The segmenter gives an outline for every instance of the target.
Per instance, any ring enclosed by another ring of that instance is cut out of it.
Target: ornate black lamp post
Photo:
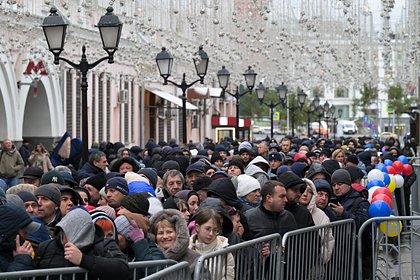
[[[239,88],[237,85],[235,92],[230,92],[226,90],[229,82],[230,75],[229,71],[222,65],[222,69],[217,72],[218,79],[220,88],[222,88],[221,98],[224,98],[225,93],[229,94],[236,99],[236,122],[235,139],[239,139],[239,116],[240,118],[239,109],[240,104],[239,101],[240,97],[241,97],[248,93],[252,93],[252,89],[254,88],[257,74],[250,66],[248,68],[243,75],[244,75],[245,80],[248,90],[244,92],[239,92]]]
[[[279,92],[279,97],[281,101],[283,108],[287,108],[291,113],[292,119],[292,136],[294,136],[294,129],[295,115],[295,111],[300,108],[302,110],[304,104],[307,96],[302,89],[297,95],[297,101],[298,105],[296,106],[295,102],[292,102],[291,106],[288,107],[286,104],[287,102],[287,91],[288,90]]]
[[[330,112],[329,113],[330,107],[328,101],[326,101],[323,106],[324,108],[324,113],[327,127],[326,128],[326,136],[328,140],[329,137],[329,123],[328,125],[329,120],[329,116]]]
[[[307,112],[306,111],[307,115],[307,123],[308,135],[308,139],[312,138],[311,137],[310,132],[311,125],[311,121],[310,117],[312,113],[314,113],[315,110],[317,106],[316,107],[315,100],[311,100],[313,101],[311,102]],[[319,102],[319,99],[318,100]]]
[[[173,64],[173,56],[163,47],[161,52],[156,56],[156,61],[160,75],[164,80],[163,86],[169,83],[181,89],[182,91],[182,104],[183,138],[183,143],[187,143],[187,136],[186,113],[186,93],[187,89],[198,82],[202,84],[204,83],[204,78],[207,73],[209,58],[206,52],[204,51],[201,45],[193,60],[195,65],[197,76],[198,74],[199,78],[187,85],[185,78],[185,73],[183,73],[183,78],[180,84],[174,82],[168,79],[171,75],[172,68]]]
[[[108,63],[114,63],[114,53],[118,48],[123,24],[116,15],[114,15],[112,6],[107,8],[107,13],[101,17],[97,25],[99,29],[104,50],[107,52],[108,56],[101,58],[92,64],[88,63],[86,56],[86,47],[82,46],[82,57],[80,63],[75,63],[67,59],[59,56],[64,49],[64,45],[67,28],[67,24],[62,16],[58,14],[56,8],[52,7],[50,10],[50,15],[44,18],[42,26],[50,51],[54,54],[54,64],[59,64],[60,60],[64,61],[76,69],[80,71],[82,76],[81,81],[82,105],[82,141],[83,139],[82,157],[83,163],[88,162],[88,123],[87,100],[87,93],[88,89],[87,74],[89,70],[95,67],[101,62],[108,59]]]
[[[320,139],[322,137],[321,130],[321,118],[324,114],[324,107],[322,105],[318,105],[317,109],[318,117],[319,128],[318,131],[318,138]]]

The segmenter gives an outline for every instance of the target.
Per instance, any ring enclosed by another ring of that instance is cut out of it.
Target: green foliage
[[[407,97],[404,93],[404,91],[400,84],[396,86],[391,86],[388,90],[388,104],[392,106],[397,117],[398,120],[401,114],[410,112],[410,106],[413,100]]]
[[[363,86],[363,90],[361,92],[361,97],[357,99],[357,98],[353,100],[353,112],[355,113],[357,110],[357,108],[360,108],[366,116],[368,113],[368,108],[372,103],[376,103],[376,102],[378,98],[378,90],[377,88],[365,83]]]

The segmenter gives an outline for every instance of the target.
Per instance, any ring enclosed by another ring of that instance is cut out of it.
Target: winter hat
[[[281,153],[279,152],[272,152],[274,153],[270,153],[268,156],[268,160],[270,161],[272,160],[276,160],[283,161],[283,158]],[[284,157],[284,154],[283,155]]]
[[[86,180],[85,184],[87,184],[91,185],[99,191],[100,190],[104,187],[107,181],[105,174],[106,173],[101,172],[100,173],[90,177]]]
[[[105,186],[106,190],[111,188],[114,189],[115,189],[125,195],[128,195],[129,191],[128,184],[127,186],[127,182],[124,178],[120,177],[116,177],[112,178],[107,181]]]
[[[226,204],[232,206],[236,208],[241,209],[242,204],[239,200],[236,193],[235,187],[232,181],[228,178],[222,178],[214,181],[210,184],[207,195],[209,196],[207,197],[214,197],[219,198],[226,202]]]
[[[37,196],[42,196],[46,197],[52,201],[58,206],[60,206],[61,202],[61,194],[58,188],[53,184],[45,184],[47,185],[42,185],[37,189],[35,190],[34,194],[37,198]]]
[[[150,181],[150,185],[154,188],[155,188],[158,180],[158,176],[156,170],[153,168],[144,168],[140,170],[136,173],[144,175]]]
[[[177,198],[178,198],[186,202],[188,202],[188,200],[191,196],[196,195],[198,197],[199,197],[198,193],[196,191],[192,190],[182,190],[180,191],[173,196]]]
[[[331,186],[327,180],[322,179],[318,179],[313,182],[317,191],[324,191],[328,193],[328,194],[330,198],[332,194],[332,190]]]
[[[99,192],[100,195],[104,198],[105,198],[106,201],[108,201],[107,195],[106,194],[105,187],[103,187]]]
[[[61,185],[65,185],[65,181],[64,178],[58,171],[54,170],[51,170],[42,175],[41,180],[41,185],[44,185],[48,184],[53,183]]]
[[[162,171],[169,170],[178,170],[178,171],[180,170],[180,166],[178,162],[174,160],[168,160],[163,163],[161,167]]]
[[[364,177],[364,174],[361,170],[361,169],[356,166],[348,166],[344,168],[344,169],[348,171],[350,175],[352,183],[355,183],[356,180],[361,179]]]
[[[97,207],[94,211],[102,211],[113,220],[117,219],[116,218],[116,214],[115,209],[111,207],[106,205],[107,206],[101,206]]]
[[[0,206],[0,218],[2,226],[0,229],[0,238],[2,243],[6,241],[12,236],[13,242],[19,229],[24,229],[28,233],[34,233],[40,228],[41,224],[37,222],[34,222],[25,210],[25,209],[13,204],[5,204]],[[3,225],[8,225],[7,227]]]
[[[140,174],[133,172],[127,172],[124,176],[124,177],[127,182],[127,184],[129,184],[133,182],[144,182],[150,185],[150,181],[149,179],[145,177],[140,175]]]
[[[274,149],[278,150],[277,151],[277,152],[281,152],[279,151],[281,150],[278,144],[276,143],[270,143],[269,146],[269,150]]]
[[[303,178],[305,174],[306,170],[310,169],[308,168],[310,167],[305,164],[307,163],[301,162],[296,162],[292,164],[291,167],[290,167],[293,172],[301,178]]]
[[[340,169],[340,167],[339,163],[335,160],[329,159],[331,160],[326,160],[322,162],[322,165],[329,174],[333,174],[336,170]]]
[[[30,179],[39,179],[43,176],[44,172],[43,171],[40,167],[34,166],[26,168],[24,172],[22,177],[19,178],[21,179],[25,178]]]
[[[35,195],[27,191],[21,191],[15,194],[17,195],[21,198],[23,202],[33,201],[37,203],[37,198],[34,196]]]
[[[286,165],[281,165],[283,166],[279,166],[277,170],[277,175],[278,177],[284,173],[288,171],[291,171],[290,167]]]
[[[222,151],[226,152],[226,147],[222,144],[218,144],[215,146],[215,150],[213,150],[217,153]]]
[[[194,189],[197,193],[200,190],[207,190],[209,186],[212,182],[213,181],[210,177],[206,176],[203,176],[196,179],[193,186],[193,191]]]
[[[244,166],[242,162],[238,160],[232,160],[228,165],[228,169],[231,166],[236,166],[241,170],[241,174],[244,174]]]
[[[23,201],[18,195],[14,194],[6,194],[7,205],[8,204],[13,204],[22,208],[23,209],[25,209],[25,206]]]
[[[229,176],[226,172],[221,170],[217,170],[211,177],[212,182],[213,181],[223,178],[229,178]]]
[[[148,183],[141,181],[134,181],[128,184],[129,192],[130,195],[136,193],[147,193],[151,196],[156,197],[156,193],[153,187]]]
[[[323,166],[319,163],[313,163],[310,167],[306,175],[306,179],[307,178],[311,180],[315,175],[320,173],[324,174],[328,182],[329,181],[330,181],[331,176]]]
[[[121,206],[133,213],[136,213],[141,214],[147,216],[148,214],[150,204],[146,196],[142,193],[136,193],[125,196],[121,202]]]
[[[220,155],[219,153],[216,153],[212,154],[210,163],[213,164],[217,161],[219,161],[217,160],[223,161],[223,159]]]
[[[204,173],[204,164],[200,162],[196,162],[196,163],[189,165],[186,171],[186,175],[187,174],[194,171],[201,173]]]
[[[356,165],[358,165],[359,161],[358,157],[356,155],[350,154],[352,155],[348,155],[346,159],[346,161],[352,163]]]
[[[251,153],[252,147],[252,146],[249,142],[245,141],[241,143],[238,148],[239,154],[239,155],[243,153],[244,152]]]
[[[352,183],[350,174],[347,170],[343,169],[339,169],[335,171],[334,172],[331,177],[331,184],[338,183],[343,183],[349,185],[353,184]]]
[[[244,197],[250,193],[256,190],[261,190],[261,187],[259,181],[250,175],[242,174],[237,177],[238,184],[236,192],[238,197]]]
[[[290,188],[299,189],[301,192],[302,193],[305,191],[307,186],[306,185],[304,181],[292,171],[286,171],[278,177],[278,181],[279,181],[284,184],[284,185],[286,189]]]
[[[59,173],[63,176],[64,180],[69,186],[74,187],[79,185],[76,181],[72,175],[72,174],[65,172],[61,172]]]
[[[119,216],[114,220],[118,233],[125,237],[127,240],[131,241],[131,240],[128,234],[129,230],[131,226],[130,222],[126,216],[124,215],[120,215],[122,216]]]

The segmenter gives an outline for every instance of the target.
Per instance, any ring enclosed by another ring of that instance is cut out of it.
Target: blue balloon
[[[382,171],[383,172],[387,172],[387,170],[385,164],[380,163],[376,165],[375,168],[376,169],[378,169]]]
[[[392,162],[393,164],[392,160],[388,159],[385,159],[384,163],[386,167],[387,166],[392,166]]]
[[[375,180],[371,180],[368,184],[367,189],[371,189],[369,188],[376,186],[383,187],[385,186],[384,182],[378,179],[373,179]]]
[[[391,180],[389,175],[387,174],[389,173],[383,172],[384,176],[384,182],[385,186],[388,186],[390,184],[390,180]]]
[[[369,215],[371,218],[378,217],[386,217],[390,216],[391,212],[391,210],[389,206],[385,201],[381,200],[377,200],[371,204],[368,211]]]
[[[402,162],[404,164],[408,164],[408,158],[406,156],[402,155],[400,156],[399,156],[397,160]]]

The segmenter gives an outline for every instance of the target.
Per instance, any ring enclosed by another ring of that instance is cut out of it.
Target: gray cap
[[[45,184],[47,185],[42,185],[37,189],[35,190],[34,194],[37,198],[37,196],[42,196],[46,197],[52,201],[58,206],[60,206],[61,202],[61,193],[57,186],[53,184]]]

